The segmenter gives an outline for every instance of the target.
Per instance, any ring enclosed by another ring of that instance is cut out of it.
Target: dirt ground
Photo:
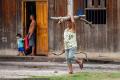
[[[68,74],[67,71],[67,67],[66,63],[62,63],[48,62],[0,62],[0,78],[29,78],[33,76],[46,76],[61,75]],[[76,64],[72,65],[74,66],[74,73],[79,72],[120,72],[120,64],[101,64],[95,63],[97,64],[92,64],[88,63],[90,64],[84,64],[84,69],[82,70],[80,70],[78,65]]]

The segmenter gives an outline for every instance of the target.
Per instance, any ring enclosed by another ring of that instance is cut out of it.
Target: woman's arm
[[[71,18],[72,25],[72,29],[75,33],[76,31],[76,26],[74,16],[70,16]]]

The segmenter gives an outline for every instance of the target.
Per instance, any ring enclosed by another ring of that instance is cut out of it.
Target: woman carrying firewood
[[[69,71],[69,74],[73,74],[73,69],[72,64],[75,62],[79,64],[80,69],[84,68],[83,67],[83,61],[76,58],[75,55],[77,48],[76,32],[76,28],[75,21],[73,16],[70,16],[70,20],[67,20],[67,27],[64,31],[64,45],[66,57],[68,67]]]

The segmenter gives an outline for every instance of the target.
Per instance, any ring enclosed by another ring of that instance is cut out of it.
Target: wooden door
[[[41,1],[37,1],[36,4],[36,14],[37,28],[37,34],[36,39],[37,37],[36,44],[36,49],[37,53],[36,51],[37,55],[47,55],[48,49],[48,0],[39,0]]]

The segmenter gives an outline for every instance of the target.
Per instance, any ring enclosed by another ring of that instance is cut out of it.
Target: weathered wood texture
[[[107,24],[95,25],[94,24],[95,28],[93,29],[92,29],[86,24],[82,23],[79,21],[77,21],[77,33],[78,49],[81,50],[92,52],[119,52],[120,50],[120,36],[119,38],[120,30],[120,0],[106,0],[107,2]],[[0,49],[5,48],[15,48],[16,40],[15,35],[18,30],[22,31],[21,21],[22,23],[21,19],[22,15],[21,14],[22,0],[13,0],[11,4],[11,0],[0,0],[0,45]],[[49,35],[48,34],[49,40],[49,50],[61,50],[61,49],[63,46],[63,32],[65,28],[65,23],[60,25],[57,24],[57,22],[53,22],[55,21],[49,19],[48,23]],[[67,15],[67,0],[47,0],[50,2],[48,3],[49,9],[49,17],[54,16],[63,16]],[[75,1],[74,14],[77,14],[78,2],[77,0],[73,0]],[[7,41],[3,41],[6,40],[7,37]]]
[[[20,15],[20,10],[18,5],[19,5],[17,1],[18,0],[12,0],[12,3],[11,0],[0,0],[0,7],[1,5],[0,10],[0,19],[1,17],[0,22],[0,26],[1,24],[0,29],[0,42],[1,46],[0,44],[0,49],[4,48],[5,49],[12,49],[16,48],[16,37],[17,27],[19,27],[20,23],[19,25],[20,21],[20,17],[19,13]]]
[[[2,34],[2,11],[1,13],[2,7],[2,0],[0,0],[0,44],[3,45],[2,42],[2,38],[1,40]],[[3,47],[1,46],[0,46],[1,49]]]
[[[118,32],[117,35],[118,33],[117,37],[118,35],[117,39],[118,43],[117,41],[118,46],[116,47],[118,47],[117,51],[120,51],[120,36],[119,38],[120,34],[120,3],[119,5],[120,1],[120,0],[117,0],[117,13],[118,11],[117,16],[117,20],[118,18],[117,25],[118,23],[117,28]]]
[[[120,45],[119,42],[118,37],[119,39],[118,31],[119,33],[118,18],[117,20],[118,16],[118,12],[119,8],[116,6],[118,6],[117,3],[118,0],[107,0],[107,24],[103,25],[104,24],[99,25],[101,24],[97,25],[93,25],[96,27],[93,29],[89,28],[87,25],[79,22],[77,23],[78,25],[77,30],[78,40],[77,38],[78,42],[78,49],[81,49],[86,51],[97,52],[119,52],[119,48],[118,46]]]
[[[57,24],[57,22],[55,22],[49,19],[49,49],[52,50],[61,50],[62,47],[63,49],[63,34],[65,26],[65,24]],[[57,16],[55,17],[62,16],[66,16],[67,14],[67,0],[49,0],[49,17],[52,16]]]
[[[79,21],[77,21],[77,36],[78,46],[78,50],[82,50],[92,52],[119,52],[120,49],[119,44],[120,46],[119,41],[120,43],[119,38],[119,33],[118,35],[119,30],[118,27],[119,29],[118,22],[119,24],[118,15],[119,8],[117,2],[118,4],[118,0],[107,0],[107,23],[105,24],[93,25],[96,27],[93,29],[91,29],[88,25],[83,23]],[[49,27],[54,26],[54,30],[51,28],[53,31],[56,31],[49,35],[53,35],[51,41],[50,45],[51,44],[54,43],[54,47],[52,47],[52,48],[56,50],[61,48],[60,47],[61,43],[63,44],[63,38],[61,37],[63,34],[64,27],[61,27],[65,25],[62,24],[62,26],[59,25],[59,27],[54,21],[53,24],[49,25]],[[57,6],[55,5],[52,6],[53,9],[50,10],[53,10],[49,12],[51,12],[51,15],[48,16],[63,16],[62,13],[65,12],[60,9],[67,6],[63,6],[65,5],[63,3],[61,7],[60,5],[62,1],[57,1]],[[83,0],[77,1],[79,0],[74,0],[74,13],[76,16],[78,8],[80,7],[83,8],[85,4],[82,4],[79,6],[79,2],[83,3]],[[50,32],[52,31],[49,28]],[[53,4],[55,4],[54,2]],[[51,47],[49,48],[51,49]]]
[[[119,28],[118,23],[118,12],[119,8],[117,7],[118,5],[117,6],[117,1],[120,1],[118,0],[113,1],[115,0],[107,0],[107,49],[111,51],[115,51],[115,52],[119,51],[119,49],[118,45],[120,45],[118,42],[118,37],[119,39],[118,31],[120,31],[116,28]]]

